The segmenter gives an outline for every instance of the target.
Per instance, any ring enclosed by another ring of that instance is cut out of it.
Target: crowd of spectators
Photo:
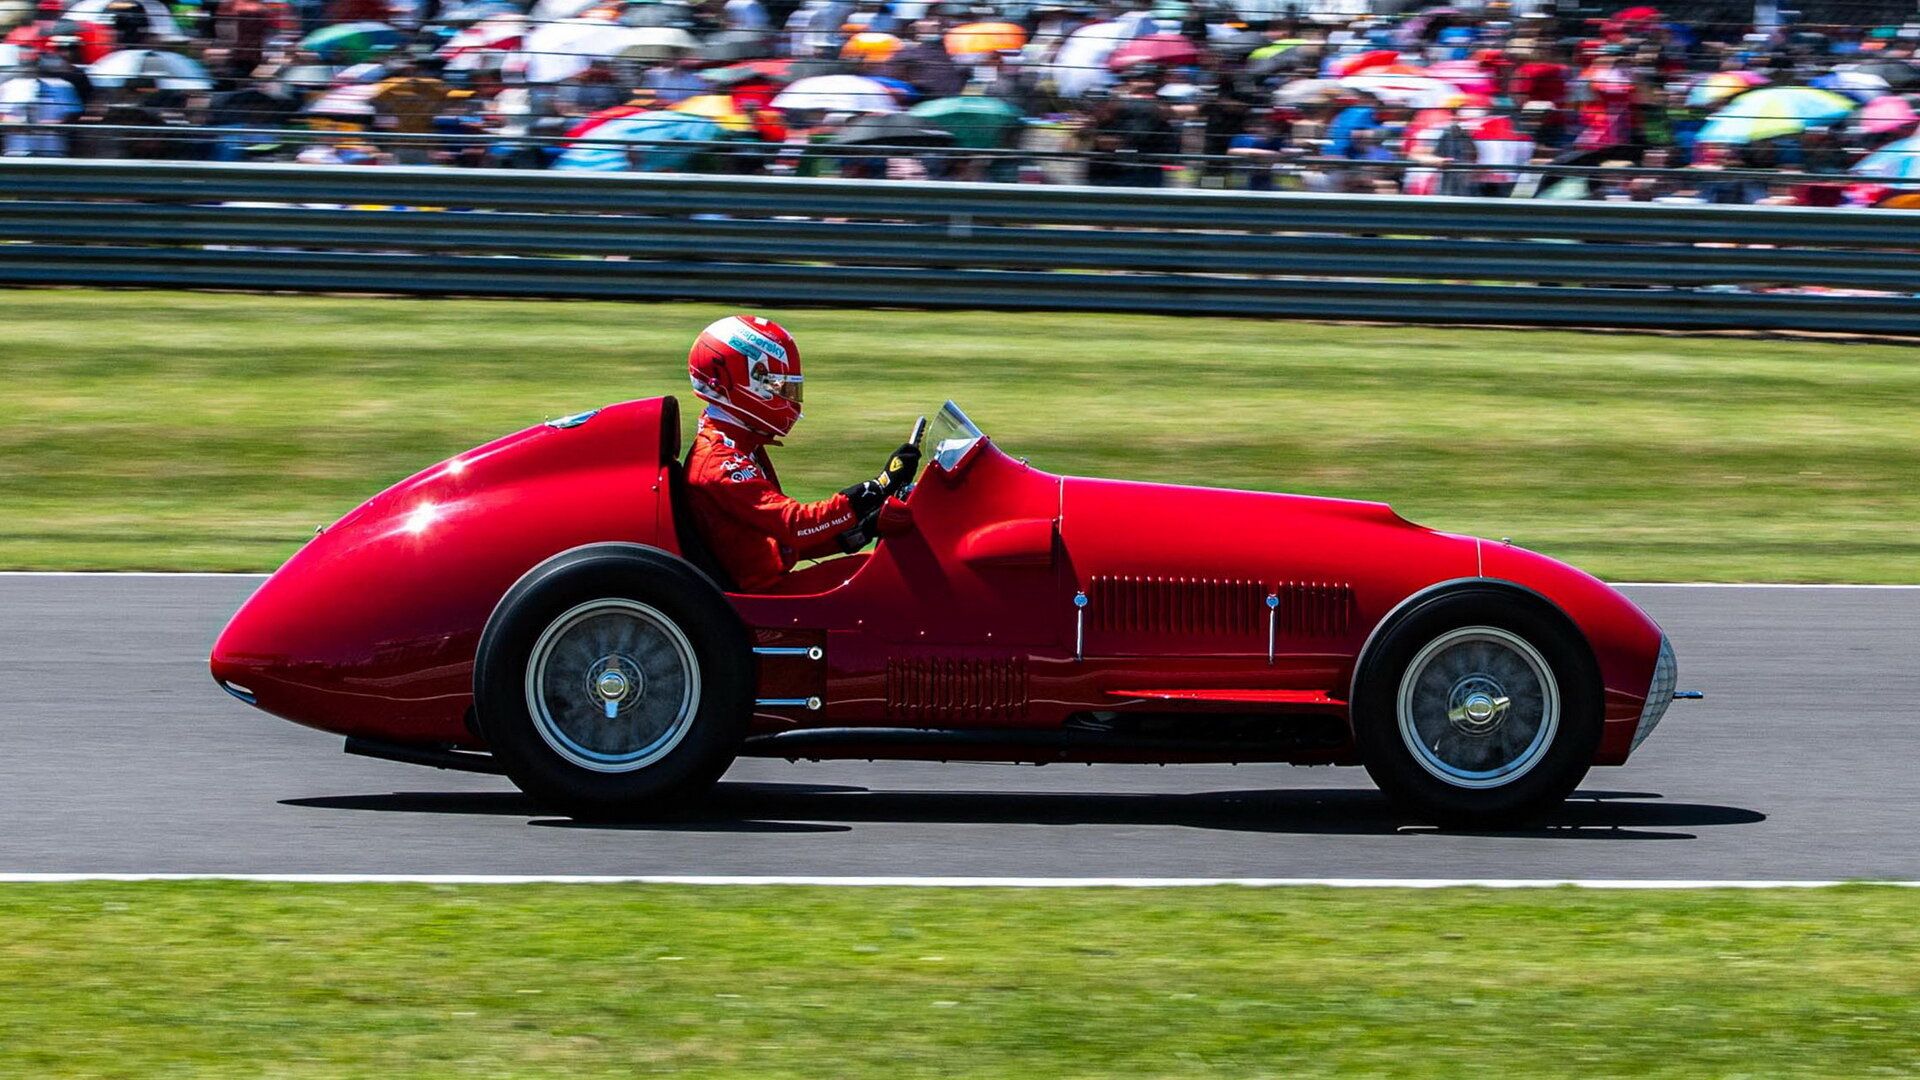
[[[1363,0],[1330,0],[1315,8],[1265,0],[772,0],[185,0],[169,8],[154,0],[0,0],[0,118],[6,155],[405,164],[609,170],[691,170],[804,175],[1754,203],[1901,205],[1904,178],[1920,175],[1910,88],[1920,93],[1920,25],[1807,26],[1688,22],[1644,6],[1587,18],[1503,2],[1378,14]]]

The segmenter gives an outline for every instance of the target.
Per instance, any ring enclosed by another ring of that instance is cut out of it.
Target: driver
[[[896,535],[911,528],[911,513],[900,499],[892,497],[913,480],[921,455],[914,443],[902,444],[876,479],[859,482],[826,499],[806,504],[783,494],[765,449],[787,434],[799,419],[803,380],[798,349],[791,335],[776,323],[756,316],[729,316],[708,326],[693,343],[688,362],[694,393],[707,402],[686,465],[690,508],[700,533],[741,592],[765,592],[801,559],[861,550],[872,538]]]

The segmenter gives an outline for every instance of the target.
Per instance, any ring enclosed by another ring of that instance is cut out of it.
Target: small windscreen
[[[932,442],[932,462],[944,471],[951,471],[963,461],[984,435],[954,402],[948,400],[929,424],[929,436]]]

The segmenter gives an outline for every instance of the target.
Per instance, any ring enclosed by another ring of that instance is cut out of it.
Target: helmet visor
[[[766,375],[766,386],[773,393],[790,401],[797,406],[801,405],[803,400],[803,385],[804,377],[800,375],[771,374]]]

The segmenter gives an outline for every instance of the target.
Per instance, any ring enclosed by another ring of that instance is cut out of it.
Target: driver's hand
[[[921,457],[921,450],[914,443],[903,443],[891,456],[886,467],[876,479],[875,484],[883,493],[895,494],[912,482],[917,472]]]
[[[856,514],[863,519],[879,509],[888,495],[896,495],[914,480],[920,460],[920,451],[915,445],[908,443],[902,445],[890,458],[886,467],[875,479],[858,483],[841,491],[848,498]]]
[[[842,490],[840,494],[847,498],[855,515],[862,520],[878,509],[887,495],[877,479],[858,483]]]

